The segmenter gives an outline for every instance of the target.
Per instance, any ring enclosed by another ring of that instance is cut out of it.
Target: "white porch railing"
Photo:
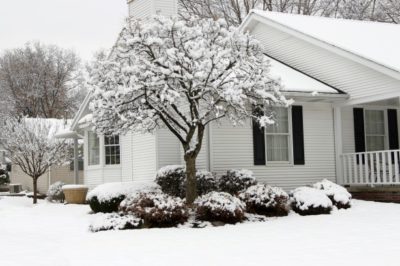
[[[343,174],[343,184],[346,185],[389,185],[400,184],[400,167],[399,163],[400,157],[400,150],[386,150],[382,151],[353,153],[341,154]]]

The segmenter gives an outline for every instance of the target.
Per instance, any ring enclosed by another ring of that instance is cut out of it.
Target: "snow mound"
[[[163,176],[171,175],[176,173],[180,173],[185,171],[185,167],[181,165],[168,165],[161,168],[157,171],[156,177]]]
[[[350,205],[351,199],[352,197],[350,193],[343,187],[333,182],[326,179],[323,180],[319,182],[318,182],[313,185],[314,188],[320,190],[328,196],[333,202],[336,205],[335,203],[339,203],[341,205]]]
[[[131,214],[125,215],[121,215],[116,213],[104,214],[96,214],[94,220],[90,223],[89,229],[91,232],[95,232],[111,230],[120,230],[135,229],[141,227],[143,220]]]
[[[97,199],[100,203],[112,200],[113,198],[117,198],[121,196],[128,196],[140,190],[151,187],[155,187],[158,185],[148,182],[115,182],[113,183],[106,183],[98,186],[92,190],[87,194],[87,201],[90,201],[93,197],[97,197]]]
[[[313,208],[323,208],[332,209],[332,202],[325,193],[320,190],[310,187],[299,187],[291,192],[292,204],[293,207],[302,211],[306,211]]]

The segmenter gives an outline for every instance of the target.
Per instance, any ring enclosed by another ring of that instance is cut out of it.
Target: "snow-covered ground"
[[[302,217],[292,213],[287,217],[272,219],[266,222],[242,224],[238,225],[200,229],[181,228],[163,229],[149,229],[129,231],[112,231],[96,233],[90,233],[87,228],[94,216],[89,214],[89,206],[83,206],[53,204],[42,201],[36,206],[32,206],[30,198],[10,198],[2,197],[0,201],[0,265],[5,266],[13,265],[48,266],[87,265],[106,266],[133,265],[267,265],[325,265],[373,265],[400,266],[400,205],[357,201],[353,202],[354,207],[348,210],[335,211],[332,215],[322,216]]]

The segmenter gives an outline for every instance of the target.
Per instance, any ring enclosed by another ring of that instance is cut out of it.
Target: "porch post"
[[[342,118],[341,107],[337,106],[334,106],[334,128],[335,150],[335,154],[336,176],[336,182],[339,184],[343,184],[344,180],[343,179],[343,168],[341,157],[340,157],[343,153],[342,131]]]
[[[77,184],[79,183],[79,163],[78,146],[78,139],[76,136],[74,139],[74,183]]]

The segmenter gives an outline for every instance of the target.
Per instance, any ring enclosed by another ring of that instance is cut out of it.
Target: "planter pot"
[[[64,195],[65,195],[65,201],[70,204],[86,204],[86,196],[88,191],[88,187],[81,185],[66,185],[62,187]]]

